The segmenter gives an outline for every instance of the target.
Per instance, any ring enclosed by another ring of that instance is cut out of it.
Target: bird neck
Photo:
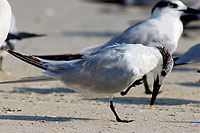
[[[163,31],[163,33],[167,34],[168,37],[172,40],[173,40],[173,44],[176,44],[177,46],[180,37],[183,31],[183,25],[179,17],[176,17],[166,13],[162,13],[164,14],[160,14],[158,15],[152,14],[151,19],[156,22],[159,28],[159,29]],[[168,50],[170,50],[169,48]]]
[[[163,47],[165,46],[160,45],[156,47],[160,52],[162,56],[162,63],[163,61],[162,69],[168,71],[170,71],[171,66],[172,68],[173,63],[173,59],[170,53],[167,49],[168,48]]]

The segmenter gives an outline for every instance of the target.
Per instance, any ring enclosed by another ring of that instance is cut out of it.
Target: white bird
[[[52,56],[54,55],[46,56],[40,56],[36,55],[36,56],[44,59],[55,60],[69,60],[88,57],[87,56],[96,52],[109,46],[115,45],[115,43],[119,43],[120,44],[124,43],[129,44],[142,44],[146,46],[154,46],[159,43],[160,45],[160,43],[165,47],[168,49],[171,54],[176,50],[178,43],[180,37],[183,31],[183,25],[181,21],[180,20],[180,16],[184,13],[193,13],[195,14],[200,13],[200,10],[198,10],[192,9],[183,4],[180,0],[162,0],[155,5],[152,10],[152,15],[147,19],[137,24],[132,26],[113,38],[109,41],[103,45],[96,46],[87,48],[81,51],[80,54],[71,55],[71,54]],[[145,75],[144,77],[146,93],[150,95],[151,92],[148,87],[146,77]]]
[[[183,54],[178,57],[174,59],[174,66],[187,65],[196,66],[200,66],[200,44],[197,44],[193,46]],[[200,70],[197,70],[197,72],[200,72]]]
[[[0,49],[3,46],[4,42],[6,39],[10,28],[11,22],[11,9],[10,5],[7,0],[0,0]],[[1,64],[1,56],[0,58],[0,66]]]
[[[7,0],[0,0],[0,47],[6,39],[10,28],[11,22],[11,9],[10,5]]]
[[[4,57],[6,53],[5,54],[4,48],[14,50],[14,45],[16,42],[16,40],[21,40],[26,38],[39,37],[46,35],[44,34],[37,34],[25,32],[22,32],[18,31],[17,27],[16,26],[16,20],[14,14],[12,13],[11,19],[11,23],[8,35],[5,41],[0,47],[0,71],[2,71],[2,69],[3,57]]]
[[[130,44],[115,44],[99,51],[98,52],[83,59],[74,60],[70,61],[50,61],[12,51],[13,50],[6,50],[11,54],[20,59],[26,62],[42,69],[46,70],[42,76],[34,77],[23,78],[19,80],[11,81],[0,82],[0,84],[14,83],[25,82],[34,82],[39,81],[52,80],[56,79],[61,81],[68,87],[82,94],[87,97],[93,98],[102,97],[110,97],[110,107],[114,114],[118,122],[129,122],[131,121],[121,120],[115,110],[113,104],[113,95],[127,88],[135,82],[140,79],[146,74],[152,71],[155,76],[155,80],[153,96],[151,102],[151,107],[155,100],[161,85],[163,81],[166,76],[171,70],[173,66],[173,59],[167,49],[161,45],[156,47],[148,47],[140,44],[136,45]]]
[[[181,35],[183,31],[183,25],[181,21],[180,20],[180,16],[184,13],[194,13],[200,14],[200,10],[198,10],[192,9],[183,4],[180,0],[162,0],[155,5],[152,10],[152,14],[151,17],[137,24],[132,26],[113,38],[105,44],[90,48],[84,49],[81,53],[83,56],[92,54],[90,53],[95,53],[95,52],[108,46],[114,45],[116,43],[131,43],[135,44],[140,43],[147,46],[154,46],[157,44],[154,42],[160,43],[168,49],[171,54],[175,51],[178,45],[178,42]]]

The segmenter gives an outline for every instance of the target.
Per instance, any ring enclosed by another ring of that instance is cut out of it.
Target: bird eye
[[[161,74],[164,78],[167,74],[165,71],[162,71]]]
[[[169,2],[168,5],[169,7],[173,8],[177,8],[179,6],[177,4]]]

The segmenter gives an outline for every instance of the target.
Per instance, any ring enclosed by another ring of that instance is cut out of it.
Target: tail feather
[[[82,59],[83,57],[83,55],[79,54],[65,54],[61,55],[34,55],[34,57],[36,57],[47,60],[62,61],[68,61],[78,59]]]
[[[57,80],[57,79],[50,77],[45,76],[41,75],[43,76],[29,77],[22,78],[18,80],[6,81],[0,82],[0,84],[4,84],[19,83],[34,82],[51,81]]]
[[[6,49],[7,52],[23,61],[28,63],[39,68],[44,69],[42,70],[47,70],[47,67],[43,66],[41,62],[41,60],[36,57],[28,55],[25,55],[8,49]]]

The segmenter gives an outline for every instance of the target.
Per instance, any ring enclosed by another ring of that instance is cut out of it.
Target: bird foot
[[[125,120],[117,119],[117,122],[121,122],[126,123],[133,122],[135,120]]]
[[[150,88],[153,89],[153,85],[151,85],[147,88],[145,88],[145,94],[152,94],[152,90],[151,92]]]

